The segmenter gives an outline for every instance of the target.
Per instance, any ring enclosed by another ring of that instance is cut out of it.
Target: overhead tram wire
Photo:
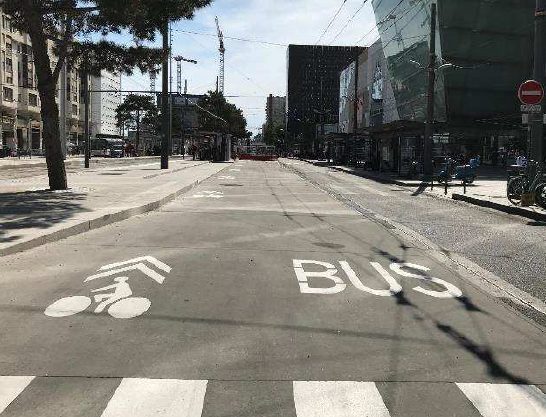
[[[374,29],[378,28],[378,25],[383,23],[384,19],[375,25],[363,36],[355,43],[358,44],[364,40]],[[388,13],[387,12],[387,16],[389,16],[402,4],[404,0],[400,0],[398,4]]]
[[[254,84],[258,87],[265,92],[268,91],[268,90],[253,80],[245,74],[231,64],[226,60],[225,63],[240,74],[241,75],[247,80]],[[210,52],[217,53],[209,48],[200,42],[188,33],[185,33],[186,35],[187,36],[202,47]],[[224,96],[227,97],[229,96]]]
[[[343,32],[351,22],[360,12],[363,8],[367,2],[369,0],[364,0],[362,4],[357,10],[349,19],[339,32],[336,35],[329,43],[328,45],[331,45]]]
[[[348,0],[343,0],[343,1],[339,8],[327,26],[324,30],[320,37],[315,44],[315,47],[320,42],[329,29],[340,13],[344,6],[347,1]]]
[[[225,36],[224,34],[224,38],[227,39],[245,42],[264,44],[266,45],[286,47],[288,44],[274,42],[259,40],[244,38]],[[217,34],[213,34],[198,32],[191,31],[178,29],[173,29],[173,31],[188,34],[198,35],[202,36],[217,37]]]

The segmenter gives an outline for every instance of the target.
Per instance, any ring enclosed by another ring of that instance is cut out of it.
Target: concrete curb
[[[489,208],[506,213],[516,215],[538,221],[546,221],[546,213],[536,212],[519,207],[513,206],[509,206],[497,203],[491,201],[485,200],[480,199],[461,194],[452,193],[452,199],[458,201],[463,201],[477,206]]]
[[[509,206],[457,193],[452,193],[451,199],[457,201],[462,201],[477,206],[491,209],[509,214],[516,215],[538,221],[546,221],[546,213],[536,212],[519,207],[513,206]],[[393,184],[406,187],[413,187],[417,184],[397,180],[379,177],[372,175],[366,175],[366,173],[359,173],[345,169],[341,167],[331,167],[314,163],[307,160],[301,160],[305,162],[316,166],[325,167],[338,171],[368,179],[381,183],[388,184]],[[435,198],[450,198],[424,190],[422,194]],[[424,185],[430,186],[429,182],[423,184]]]
[[[420,184],[410,183],[393,179],[382,177],[372,175],[365,172],[357,172],[337,166],[332,166],[324,165],[309,161],[310,160],[300,159],[303,161],[310,164],[321,167],[327,168],[352,175],[358,176],[364,178],[373,180],[380,183],[389,184],[393,184],[403,186],[415,186]]]
[[[54,232],[47,233],[32,239],[12,245],[6,248],[0,250],[0,257],[10,255],[24,251],[80,234],[131,218],[138,215],[157,210],[168,203],[171,202],[181,195],[189,191],[198,185],[222,171],[221,170],[203,178],[198,180],[157,200],[145,204],[140,206],[132,207],[112,213],[96,217],[62,229]]]

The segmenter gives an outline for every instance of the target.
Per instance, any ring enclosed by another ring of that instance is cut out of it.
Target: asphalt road
[[[477,283],[456,273],[413,241],[401,238],[387,223],[348,207],[277,163],[246,162],[234,164],[161,210],[0,260],[0,376],[0,416],[271,416],[421,416],[546,416],[546,340],[544,329],[481,290]]]
[[[541,300],[546,302],[546,287],[543,274],[546,270],[546,224],[488,209],[481,208],[462,202],[433,197],[421,193],[415,188],[380,183],[323,167],[317,167],[304,162],[291,161],[295,168],[303,172],[311,179],[329,187],[336,192],[357,203],[373,211],[407,226],[451,253],[460,254],[515,286]]]

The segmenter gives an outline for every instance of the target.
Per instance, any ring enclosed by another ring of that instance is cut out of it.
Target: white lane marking
[[[232,176],[228,176],[222,175],[224,176],[219,176],[218,179],[223,180],[232,180],[236,178]]]
[[[125,265],[136,263],[143,261],[147,261],[157,267],[157,268],[169,273],[171,272],[172,268],[166,264],[160,261],[153,257],[148,255],[149,256],[144,256],[132,259],[125,261],[109,264],[104,266],[99,269],[100,271],[116,268]]]
[[[160,417],[201,417],[207,384],[206,380],[199,381],[136,379],[123,379],[100,417]]]
[[[223,198],[224,196],[222,192],[216,191],[201,191],[200,193],[193,195],[193,198]]]
[[[34,378],[34,376],[2,376],[0,379],[0,413],[2,413],[9,405],[30,383]]]
[[[231,169],[228,171],[235,172],[241,172],[241,169],[233,168],[235,169]]]
[[[546,417],[546,395],[536,387],[532,385],[498,384],[472,383],[455,383],[459,388],[473,404],[483,417]]]
[[[348,382],[342,381],[314,382],[294,381],[293,386],[296,415],[299,417],[389,417],[390,414],[378,390],[373,382]]]
[[[138,270],[151,278],[160,284],[164,283],[165,277],[150,268],[141,262],[137,264],[117,269],[107,271],[87,277],[83,282],[88,282],[97,279],[115,275],[125,272],[134,270]]]

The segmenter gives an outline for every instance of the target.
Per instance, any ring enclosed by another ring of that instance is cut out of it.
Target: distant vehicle
[[[91,140],[91,156],[97,156],[119,158],[123,156],[124,150],[124,142],[122,139],[106,138],[96,138]]]

